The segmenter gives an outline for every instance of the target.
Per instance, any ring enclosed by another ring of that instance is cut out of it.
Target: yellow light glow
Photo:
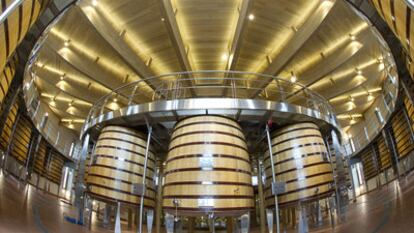
[[[248,17],[249,20],[252,21],[255,19],[255,18],[254,14],[249,14]]]

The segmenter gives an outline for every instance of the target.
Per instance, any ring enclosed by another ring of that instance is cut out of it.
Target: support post
[[[84,179],[85,167],[85,160],[88,154],[89,145],[90,139],[90,135],[86,134],[83,139],[83,143],[81,153],[79,159],[79,166],[78,173],[75,190],[75,205],[78,209],[78,219],[77,223],[81,225],[83,225],[83,220],[84,220],[83,216],[84,210],[84,201],[82,200],[84,195],[85,187],[83,183]]]
[[[233,233],[234,231],[234,218],[232,217],[227,217],[227,227],[226,225],[227,229],[227,233]],[[193,233],[192,231],[191,233]]]
[[[258,176],[257,174],[258,180],[258,186],[259,204],[259,209],[260,227],[260,233],[265,233],[266,229],[265,210],[265,201],[263,191],[263,187],[262,176],[263,172],[262,165],[262,161],[258,160],[257,167],[258,165]]]
[[[174,233],[174,216],[168,213],[166,213],[164,219],[165,219],[165,223],[166,231],[168,233]]]
[[[383,132],[383,136],[385,140],[386,144],[390,150],[393,157],[394,157],[397,176],[398,181],[399,180],[401,175],[400,169],[398,152],[395,145],[394,140],[388,128],[384,128]]]
[[[194,233],[194,230],[195,226],[194,228],[195,221],[195,217],[188,217],[188,223],[187,225],[188,233]],[[227,226],[227,232],[230,232],[228,231],[229,227],[230,226]],[[231,230],[230,233],[233,233]],[[229,222],[228,220],[227,223]],[[229,219],[228,217],[227,219]]]
[[[148,209],[147,212],[147,233],[151,233],[152,231],[153,226],[154,214],[154,209]]]
[[[241,216],[241,225],[240,230],[241,228],[241,233],[249,233],[250,225],[250,215],[251,214],[247,213]]]
[[[131,229],[133,225],[133,216],[132,209],[130,208],[128,208],[128,229]]]
[[[139,218],[138,233],[142,233],[143,216],[144,208],[144,198],[146,190],[146,181],[147,165],[149,152],[150,142],[151,142],[152,128],[150,125],[148,128],[148,133],[145,151],[144,167],[143,176],[143,188],[140,200]]]
[[[7,174],[6,167],[7,169],[7,161],[13,147],[13,141],[14,135],[16,131],[17,126],[20,119],[20,114],[22,114],[18,111],[16,114],[16,117],[12,127],[12,132],[11,130],[10,136],[8,142],[7,150],[6,151],[3,160],[2,169],[4,174]]]
[[[307,233],[309,232],[308,228],[308,224],[307,217],[306,208],[305,206],[301,206],[301,204],[300,202],[298,207],[299,209],[299,220],[298,233]]]
[[[378,159],[379,156],[376,149],[375,148],[375,144],[372,145],[373,157],[372,155],[373,159],[373,160],[375,167],[377,171],[377,184],[378,188],[381,188],[381,184],[380,171],[380,165]]]
[[[158,182],[157,193],[156,212],[155,223],[156,221],[156,233],[161,233],[161,226],[162,208],[162,184],[163,170],[163,166],[161,161],[159,164],[159,167]]]
[[[270,135],[269,128],[268,124],[266,124],[266,131],[268,146],[270,160],[272,172],[272,181],[274,185],[276,182],[275,168],[274,165],[272,147]],[[276,224],[276,233],[280,233],[279,217],[279,213],[278,202],[277,194],[275,192],[274,197],[275,206]]]
[[[274,218],[272,209],[266,209],[266,213],[268,228],[269,233],[273,233],[273,220]]]
[[[121,224],[120,213],[120,209],[121,207],[120,202],[117,202],[116,214],[115,221],[114,233],[119,233],[123,232],[121,230]]]

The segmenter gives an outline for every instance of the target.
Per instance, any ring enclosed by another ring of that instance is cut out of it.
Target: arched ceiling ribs
[[[363,46],[362,44],[356,41],[351,42],[339,47],[336,51],[328,56],[323,58],[320,62],[310,68],[300,75],[300,79],[307,83],[303,84],[306,88],[328,75],[334,72],[347,62],[352,59],[352,57],[360,51]],[[287,98],[293,97],[297,94],[304,90],[305,88],[303,88],[287,96]]]
[[[139,76],[143,79],[151,77],[155,75],[153,72],[139,56],[133,52],[133,50],[126,44],[121,35],[121,32],[117,32],[113,27],[109,21],[104,17],[100,11],[92,7],[84,1],[80,1],[78,6],[81,10],[83,14],[82,14],[87,20],[96,30],[101,37],[112,47],[115,52],[117,52],[127,65]],[[154,90],[157,88],[149,81],[147,84]]]
[[[96,83],[105,89],[109,94],[113,89],[113,88],[99,80],[103,77],[107,80],[113,79],[113,76],[108,75],[99,68],[94,68],[97,66],[93,62],[88,59],[85,59],[80,56],[73,57],[75,58],[70,60],[70,57],[67,53],[66,56],[57,51],[59,51],[53,43],[49,43],[46,47],[51,46],[52,50],[59,59],[66,65],[78,73],[79,73],[84,77],[91,83]],[[120,97],[122,97],[123,101],[127,103],[129,98],[121,94]],[[99,79],[92,78],[98,75]]]
[[[277,58],[272,61],[268,67],[263,73],[273,75],[278,75],[286,66],[293,58],[295,55],[311,36],[315,33],[326,17],[332,8],[335,4],[336,0],[320,0],[321,3],[302,25],[296,32],[293,37],[289,41],[289,43],[284,46],[277,56]],[[273,80],[269,80],[262,85],[265,87]],[[261,92],[257,92],[254,95],[255,98]]]

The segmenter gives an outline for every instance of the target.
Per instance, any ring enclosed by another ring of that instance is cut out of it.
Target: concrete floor
[[[75,208],[68,204],[29,185],[22,185],[12,177],[6,177],[0,173],[0,232],[11,232],[16,233],[39,232],[43,233],[50,232],[62,233],[85,232],[114,232],[100,226],[95,220],[91,231],[84,227],[70,223],[64,220],[64,216],[76,216]],[[333,230],[328,224],[317,229],[311,229],[311,232],[336,232],[340,233],[351,232],[365,233],[380,232],[395,232],[402,233],[414,232],[414,176],[410,176],[406,178],[402,178],[400,182],[392,182],[378,190],[372,192],[368,194],[358,197],[357,202],[350,204],[346,216],[346,221],[338,224]],[[258,228],[254,227],[250,232],[259,232]],[[134,230],[130,230],[122,232],[137,232]],[[122,227],[126,230],[126,225]]]

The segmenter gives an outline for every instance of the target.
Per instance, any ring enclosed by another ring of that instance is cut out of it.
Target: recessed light
[[[293,83],[295,83],[297,81],[297,77],[292,70],[291,75],[290,81]]]
[[[162,21],[164,22],[165,20],[166,19],[162,17],[161,20]]]
[[[251,21],[255,19],[255,18],[254,14],[249,14],[248,17],[249,20]]]
[[[228,59],[228,54],[227,53],[223,53],[221,57],[222,60],[225,61]]]

